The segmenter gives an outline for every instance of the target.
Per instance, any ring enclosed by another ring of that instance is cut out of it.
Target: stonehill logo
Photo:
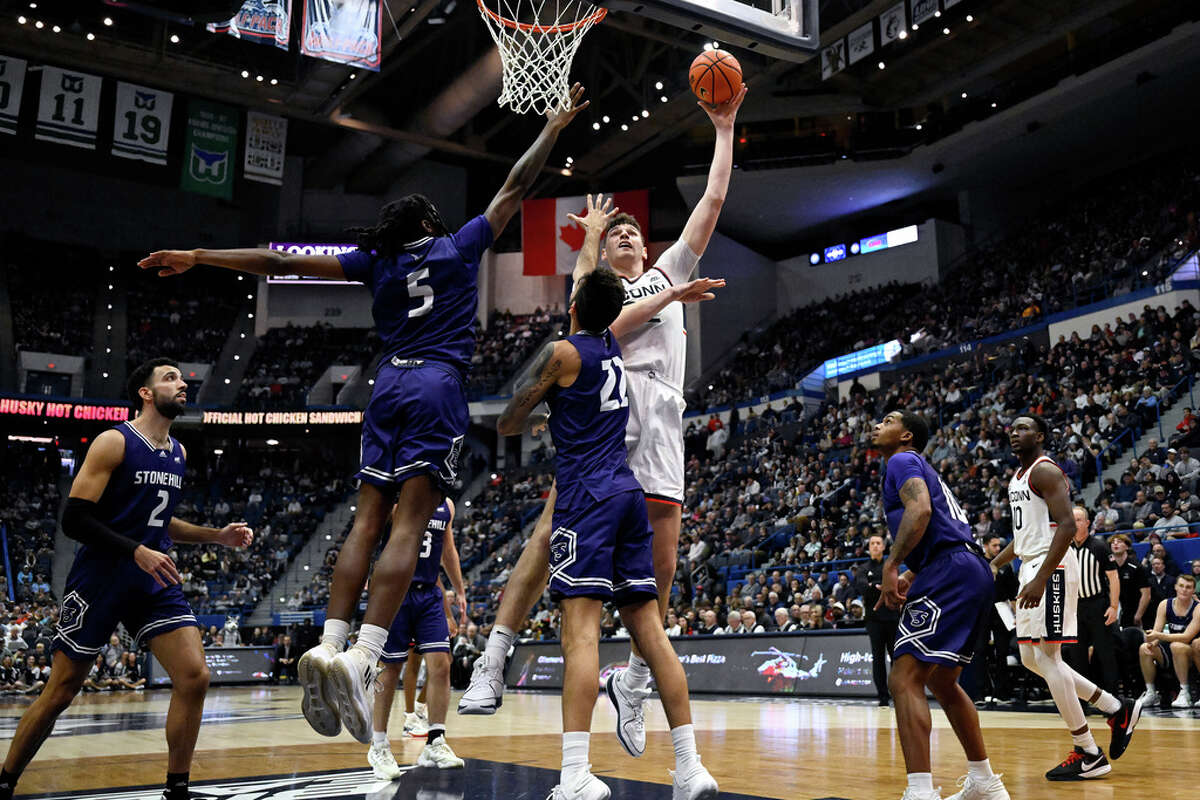
[[[354,771],[268,778],[237,779],[190,786],[191,796],[197,800],[222,798],[244,800],[314,800],[318,798],[366,798],[380,800],[409,796],[403,788],[404,778],[398,782],[377,780],[369,770]],[[163,793],[161,786],[132,789],[117,789],[45,796],[42,800],[160,800]],[[427,800],[463,800],[462,790],[421,787],[418,796]],[[415,766],[400,767],[407,772]]]

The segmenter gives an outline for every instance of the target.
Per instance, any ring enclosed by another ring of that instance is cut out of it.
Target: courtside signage
[[[121,422],[130,419],[130,406],[83,403],[55,402],[39,400],[12,398],[0,398],[0,416],[8,416],[51,419]]]
[[[325,424],[362,424],[362,411],[305,411],[283,412],[240,412],[204,411],[203,424],[230,425],[302,425]]]
[[[329,255],[333,256],[357,250],[357,245],[340,243],[271,242],[268,246],[271,250],[296,255]],[[357,285],[352,282],[335,280],[298,275],[279,275],[266,278],[269,284],[318,284]]]

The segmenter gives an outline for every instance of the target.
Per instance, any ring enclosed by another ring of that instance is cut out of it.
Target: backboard
[[[625,11],[654,19],[688,31],[698,33],[711,39],[772,57],[799,62],[807,61],[820,47],[818,0],[592,0],[597,4],[613,10]]]

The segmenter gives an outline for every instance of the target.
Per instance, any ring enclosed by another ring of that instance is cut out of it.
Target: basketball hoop
[[[554,108],[565,108],[569,102],[569,71],[577,49],[587,31],[606,16],[607,9],[597,7],[585,0],[477,0],[477,5],[501,56],[503,81],[498,104],[519,113],[535,112],[541,115]]]

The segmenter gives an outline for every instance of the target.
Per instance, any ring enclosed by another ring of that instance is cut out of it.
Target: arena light
[[[658,81],[655,85],[655,89],[659,91],[663,90],[664,86],[663,82],[662,81]]]
[[[622,131],[627,131],[630,129],[629,128],[628,124],[624,123],[622,123],[620,127]]]
[[[598,131],[599,130],[601,126],[599,122],[594,122],[592,126],[594,130]]]
[[[920,131],[923,129],[923,125],[919,123],[915,125],[915,130]]]
[[[90,32],[86,35],[86,39],[89,41],[94,41],[95,39],[95,34]]]
[[[974,19],[973,15],[969,14],[965,17],[966,22],[970,23],[974,21]]]
[[[276,446],[279,444],[279,440],[271,438],[266,440],[266,444],[269,446]]]
[[[273,77],[270,81],[270,85],[274,86],[278,85],[278,79],[274,78]]]
[[[992,102],[991,104],[991,108],[997,108],[997,104],[996,102]]]
[[[350,81],[351,80],[355,80],[357,76],[357,72],[352,72],[349,76]]]
[[[935,19],[936,18],[940,18],[942,16],[942,12],[940,10],[936,10],[934,14]]]
[[[821,255],[818,253],[812,253],[809,258],[810,264],[815,266],[820,263],[821,259]]]
[[[225,378],[223,382],[227,385],[231,383],[231,382],[230,378]]]
[[[170,42],[173,44],[179,44],[181,40],[177,34],[172,34],[170,37]]]
[[[562,176],[569,177],[573,175],[572,170],[568,168],[564,168],[560,171]]]
[[[967,99],[968,95],[969,94],[965,91],[961,93],[960,97],[963,99]]]
[[[218,455],[219,456],[224,454],[224,450],[220,448],[217,448],[213,450],[214,455]]]
[[[944,35],[949,35],[951,31],[948,27],[944,27],[942,31]]]
[[[853,255],[857,255],[860,251],[860,247],[859,243],[855,242],[850,244],[850,253]]]
[[[42,21],[38,20],[34,23],[35,28],[40,30],[44,27],[44,23]]]
[[[883,70],[887,67],[884,61],[880,61],[879,63],[878,61],[878,69]]]
[[[644,109],[641,113],[642,118],[647,118],[650,116],[650,112],[648,110]]]
[[[713,49],[712,44],[711,42],[706,42],[703,47],[704,52],[705,51],[710,51]]]
[[[660,97],[660,102],[665,103],[667,103],[669,99],[666,95],[664,95]]]
[[[608,115],[604,115],[603,117],[602,115],[602,122],[606,124],[610,123],[610,118]]]
[[[919,24],[915,23],[913,23],[911,27],[912,30],[915,31],[919,30]]]
[[[52,31],[56,34],[62,33],[61,32],[61,27],[57,25],[52,26]]]
[[[897,34],[897,38],[903,40],[908,38],[908,34],[906,30],[902,30]]]
[[[24,25],[27,23],[27,19],[25,16],[21,15],[22,16],[18,16],[17,20],[20,25]]]
[[[250,74],[248,70],[242,70],[240,74],[241,74],[241,77],[245,79],[249,78]]]
[[[102,375],[103,378],[107,379],[109,376],[110,375],[106,372],[103,372]]]
[[[235,361],[236,361],[240,360],[240,356],[239,354],[235,354],[233,357]]]
[[[105,17],[103,20],[103,24],[107,27],[113,26],[114,22],[111,17]]]
[[[263,82],[264,80],[264,76],[260,74],[255,76],[257,77],[255,78],[257,82]]]

